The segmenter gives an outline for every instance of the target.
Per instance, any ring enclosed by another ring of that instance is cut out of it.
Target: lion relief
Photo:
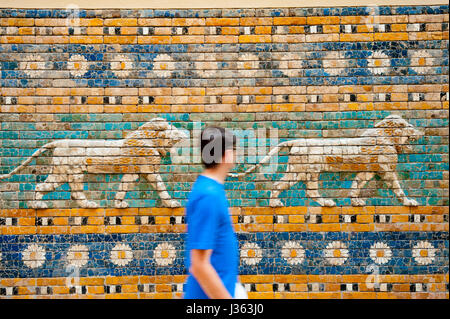
[[[255,170],[261,165],[268,162],[282,147],[289,147],[289,154],[286,173],[280,180],[274,183],[269,205],[275,207],[283,205],[278,197],[282,191],[287,189],[300,181],[306,182],[307,196],[322,206],[335,206],[335,201],[323,198],[319,193],[319,175],[323,172],[358,172],[351,186],[350,197],[353,206],[364,206],[365,202],[359,195],[361,190],[377,173],[405,206],[419,206],[416,200],[407,198],[400,184],[396,171],[398,160],[398,154],[405,146],[408,141],[417,139],[425,134],[397,115],[390,115],[367,130],[359,137],[351,138],[323,138],[299,139],[282,142],[276,146],[257,164],[241,173],[228,173],[233,177],[241,177]]]
[[[48,150],[53,150],[52,155],[50,172],[45,181],[36,185],[35,192],[35,199],[30,206],[34,208],[49,208],[42,199],[45,194],[53,191],[62,184],[68,183],[71,190],[71,197],[83,208],[97,208],[98,204],[87,199],[83,189],[83,183],[84,173],[104,173],[111,174],[118,173],[123,174],[119,188],[115,196],[114,207],[119,208],[125,208],[129,206],[124,199],[127,192],[133,188],[142,174],[158,193],[163,205],[169,207],[179,207],[181,203],[171,198],[159,173],[159,167],[162,157],[167,156],[174,145],[184,139],[189,138],[186,133],[172,125],[162,118],[154,118],[128,135],[125,139],[117,140],[105,140],[67,139],[54,141],[46,144],[36,151],[23,163],[8,174],[0,175],[0,180],[7,178],[21,170],[36,157]]]

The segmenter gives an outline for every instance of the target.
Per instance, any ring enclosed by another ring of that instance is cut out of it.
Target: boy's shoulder
[[[202,180],[197,180],[194,184],[192,189],[189,195],[189,199],[192,200],[197,200],[203,198],[212,198],[210,199],[218,198],[223,196],[223,191],[213,183],[211,183],[208,181],[201,179]]]

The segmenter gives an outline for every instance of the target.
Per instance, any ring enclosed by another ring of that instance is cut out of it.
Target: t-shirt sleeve
[[[212,195],[205,195],[198,199],[194,207],[188,222],[188,230],[190,245],[190,249],[200,249],[205,250],[214,248],[216,231],[217,231],[219,217],[218,202],[216,198]]]

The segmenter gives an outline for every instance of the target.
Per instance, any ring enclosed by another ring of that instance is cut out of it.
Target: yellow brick
[[[237,27],[222,27],[222,34],[225,35],[239,35],[239,28]]]
[[[340,24],[344,25],[347,24],[372,24],[373,22],[373,16],[341,16],[340,19]]]
[[[103,36],[70,36],[70,43],[77,44],[99,44],[103,43]]]
[[[205,38],[205,43],[236,43],[238,42],[238,38],[237,36],[221,35],[206,35]]]
[[[135,233],[139,232],[139,225],[113,225],[111,226],[106,226],[106,232],[109,233]]]
[[[70,232],[70,227],[68,226],[37,226],[37,234],[69,234]]]
[[[65,295],[70,293],[70,288],[66,286],[54,286],[56,287],[52,287],[53,294],[56,295],[61,295],[61,294]]]
[[[408,33],[404,32],[393,32],[391,33],[375,33],[374,36],[374,40],[377,41],[397,41],[408,40]]]
[[[296,284],[298,283],[292,284],[291,282],[290,287],[290,291],[297,292],[306,292],[308,291],[307,284]]]
[[[20,226],[22,227],[14,227],[0,226],[0,234],[5,235],[11,235],[30,234],[36,234],[36,227]]]
[[[374,37],[373,34],[369,33],[358,33],[356,34],[340,34],[340,41],[345,42],[368,41],[374,41]]]
[[[161,36],[155,35],[157,36],[138,36],[137,41],[138,44],[168,44],[172,43],[172,37],[170,36]]]
[[[371,215],[357,215],[356,218],[357,223],[363,224],[364,223],[369,223],[373,222],[373,216]]]
[[[308,226],[305,224],[274,224],[273,227],[273,231],[276,232],[300,232],[307,231]]]
[[[272,25],[273,18],[271,17],[241,17],[239,23],[242,26],[246,26],[253,25],[251,26],[260,25]]]
[[[239,25],[239,18],[206,18],[205,23],[206,26],[222,26]]]
[[[26,218],[22,217],[24,218],[19,218],[17,224],[20,226],[34,226],[35,224],[35,218]]]
[[[340,292],[321,292],[315,293],[312,292],[308,293],[308,299],[341,299],[341,295]]]
[[[296,103],[294,104],[273,104],[272,107],[272,111],[275,112],[303,112],[305,109],[305,104],[303,103]]]
[[[345,299],[376,299],[376,293],[374,292],[343,292],[342,294],[342,298]]]
[[[241,229],[248,232],[268,232],[273,231],[274,225],[272,224],[267,225],[265,224],[241,224]]]
[[[255,216],[255,219],[256,223],[260,224],[269,223],[273,223],[273,217],[271,216]]]
[[[103,20],[104,26],[111,26],[115,27],[124,26],[137,26],[137,19],[135,18],[120,18],[116,19],[105,19]]]
[[[305,222],[304,215],[293,215],[289,216],[289,223],[303,223]]]
[[[298,25],[302,25],[306,24],[306,18],[304,17],[274,17],[273,20],[273,25],[287,25],[291,26],[296,24]]]
[[[272,292],[248,292],[248,298],[251,299],[273,299],[274,293]]]
[[[267,43],[271,42],[271,36],[269,35],[240,35],[239,38],[239,43],[259,43],[264,42],[262,43]]]
[[[36,19],[30,18],[4,18],[0,19],[0,25],[5,26],[16,26],[14,27],[23,26],[33,26],[34,24],[34,20]]]
[[[77,233],[104,233],[105,231],[105,226],[72,226],[70,229],[70,233],[76,234]]]
[[[310,34],[306,35],[306,42],[335,42],[339,41],[339,34]]]
[[[172,36],[172,42],[173,44],[186,43],[191,43],[202,44],[204,41],[204,37],[202,34],[201,36],[197,35],[186,35],[182,36]]]
[[[109,276],[105,277],[105,283],[108,285],[127,284],[137,284],[139,281],[139,276]]]
[[[108,43],[108,44],[112,43],[123,44],[133,44],[137,43],[137,36],[123,36],[125,35],[117,36],[106,36],[105,34],[104,39],[104,43]]]
[[[272,27],[270,26],[256,26],[255,29],[255,34],[271,34],[272,30]]]
[[[274,294],[274,298],[277,299],[307,299],[308,297],[308,293],[302,293],[294,292],[296,293],[288,292],[275,292]]]
[[[309,231],[318,232],[328,232],[341,231],[341,224],[308,224],[308,229]]]
[[[336,25],[340,23],[340,18],[338,17],[330,16],[320,17],[316,16],[314,17],[307,17],[307,24],[310,25],[317,25],[321,24],[323,25],[330,24],[334,24]]]
[[[105,279],[105,278],[87,277],[80,277],[79,279],[79,283],[80,285],[95,286],[104,285]]]
[[[271,292],[273,291],[273,287],[272,284],[256,284],[256,291],[259,292]]]
[[[172,18],[172,26],[204,26],[205,24],[205,18]]]
[[[392,223],[407,223],[408,221],[409,216],[407,215],[393,215],[391,219]]]

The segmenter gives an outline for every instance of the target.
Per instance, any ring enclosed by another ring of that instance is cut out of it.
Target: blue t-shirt
[[[228,208],[228,203],[223,185],[211,178],[199,174],[189,195],[186,211],[187,234],[185,256],[185,266],[189,273],[190,261],[190,252],[192,249],[213,250],[210,259],[212,265],[215,269],[226,288],[233,298],[238,272],[238,241],[232,225],[231,217]],[[184,299],[207,299],[208,297],[203,290],[193,275],[190,272],[184,287]]]

